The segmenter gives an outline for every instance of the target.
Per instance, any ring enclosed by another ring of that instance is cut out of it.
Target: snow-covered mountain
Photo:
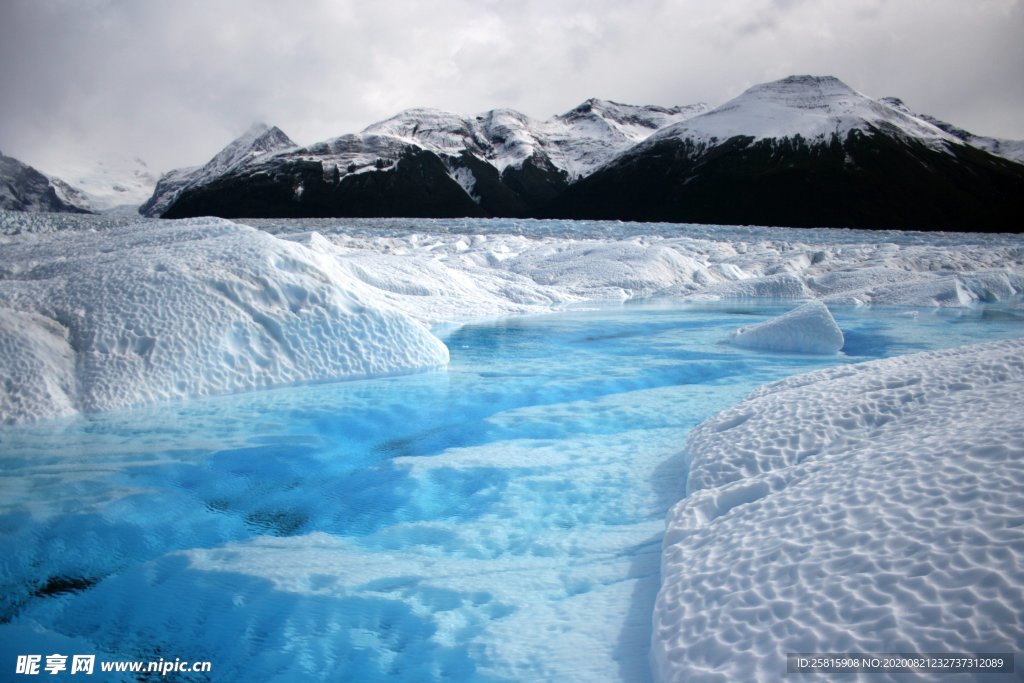
[[[573,180],[587,175],[597,167],[667,125],[681,121],[711,109],[708,105],[698,104],[668,109],[660,107],[627,105],[601,99],[590,99],[570,111],[544,121],[538,121],[512,109],[494,109],[471,118],[433,109],[410,109],[366,128],[362,134],[386,135],[442,155],[457,156],[466,151],[487,161],[500,172],[510,167],[520,167],[527,159],[540,157]]]
[[[528,215],[559,194],[571,182],[586,175],[662,127],[705,111],[710,107],[702,104],[671,108],[627,105],[593,98],[566,113],[541,122],[511,109],[496,109],[471,117],[433,109],[409,109],[361,131],[299,148],[277,130],[276,144],[259,148],[259,154],[237,152],[251,148],[252,133],[239,138],[201,169],[177,170],[162,178],[152,199],[142,208],[145,214],[171,217],[209,213],[226,215],[396,215],[411,211],[415,215]]]
[[[1024,166],[985,152],[938,125],[884,101],[872,100],[833,77],[795,76],[752,87],[738,97],[710,111],[663,128],[566,190],[543,213],[550,217],[597,218],[712,223],[881,228],[1017,231],[1024,204]]]
[[[694,119],[664,128],[650,138],[640,151],[664,140],[679,139],[689,140],[698,145],[710,146],[733,137],[750,137],[753,141],[801,137],[811,142],[828,142],[834,135],[842,139],[853,131],[868,132],[877,130],[923,141],[937,148],[955,138],[935,126],[912,115],[860,94],[835,77],[793,76],[778,81],[755,85],[736,98]]]
[[[963,142],[995,155],[1020,163],[1024,163],[1024,140],[1014,140],[976,135],[954,125],[926,114],[913,113],[898,97],[883,97],[880,101],[899,111],[926,121]]]
[[[5,156],[0,152],[0,209],[20,211],[34,211],[88,213],[89,209],[83,202],[81,193],[73,187],[58,179],[50,178],[34,168],[12,157]]]
[[[150,216],[299,217],[360,216],[482,217],[487,216],[578,218],[773,225],[1014,231],[1024,206],[1024,165],[1014,162],[1011,142],[977,137],[935,119],[914,114],[895,100],[868,98],[834,77],[793,76],[755,86],[714,110],[703,104],[671,108],[626,105],[592,98],[568,112],[540,122],[510,109],[495,109],[470,117],[434,109],[409,109],[355,133],[300,148],[276,128],[256,126],[199,169],[180,169],[164,176],[142,211]]]
[[[140,207],[139,212],[145,215],[154,216],[162,216],[184,190],[208,184],[244,165],[250,164],[276,152],[297,147],[295,143],[277,127],[271,127],[261,123],[255,123],[244,133],[225,147],[203,166],[175,169],[161,176],[149,198]]]

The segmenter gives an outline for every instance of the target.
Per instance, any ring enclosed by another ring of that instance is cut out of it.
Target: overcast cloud
[[[408,106],[431,106],[468,114],[509,106],[541,119],[567,110],[590,96],[640,104],[722,103],[754,84],[796,73],[833,74],[871,97],[898,95],[914,110],[934,115],[981,134],[1024,139],[1024,2],[1013,0],[739,0],[448,0],[313,0],[291,3],[274,0],[0,0],[0,150],[53,173],[70,160],[140,156],[157,170],[202,163],[257,119],[277,125],[301,144],[359,130]]]

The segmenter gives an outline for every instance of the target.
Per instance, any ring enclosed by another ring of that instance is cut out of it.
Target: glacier
[[[1023,436],[1015,418],[1024,376],[1024,346],[1019,339],[959,347],[986,334],[1019,337],[1024,289],[1024,244],[1018,236],[528,220],[162,220],[0,212],[0,400],[6,425],[0,433],[4,472],[3,655],[28,647],[147,655],[209,653],[221,675],[291,681],[298,677],[501,680],[664,680],[778,680],[790,651],[1021,650]],[[739,347],[732,332],[760,324],[789,352],[810,336],[814,353],[764,353],[765,343]]]
[[[984,302],[1011,302],[1024,293],[1024,251],[1017,237],[830,230],[790,230],[602,222],[507,220],[251,220],[253,228],[219,218],[164,221],[125,217],[86,217],[0,212],[0,341],[8,351],[0,357],[0,366],[10,379],[0,397],[0,421],[10,423],[171,399],[254,389],[288,383],[378,375],[444,366],[448,352],[428,327],[584,305],[588,302],[669,298],[697,301],[765,300],[819,301],[829,305],[885,305],[958,308]]]

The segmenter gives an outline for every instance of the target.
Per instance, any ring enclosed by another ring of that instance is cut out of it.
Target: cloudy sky
[[[501,105],[545,119],[593,96],[636,104],[722,103],[754,84],[796,73],[833,74],[869,96],[899,95],[914,110],[938,116],[980,134],[1024,139],[1024,0],[423,0],[160,0],[0,0],[0,150],[52,173],[83,159],[140,156],[156,170],[202,163],[257,119],[278,126],[302,144],[358,130],[409,106],[430,106],[470,114]]]

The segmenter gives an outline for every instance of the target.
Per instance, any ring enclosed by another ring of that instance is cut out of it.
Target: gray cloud
[[[794,73],[834,74],[870,96],[900,95],[912,108],[943,118],[981,134],[1024,138],[1024,4],[1017,0],[859,0],[837,3],[826,0],[639,0],[627,3],[609,0],[446,0],[438,2],[317,0],[285,4],[274,0],[0,0],[0,149],[45,169],[58,168],[66,159],[139,155],[158,169],[203,162],[256,119],[277,125],[302,144],[356,130],[408,106],[433,106],[468,114],[503,105],[543,118],[564,111],[591,95],[634,103],[681,104],[698,101],[720,104],[752,84]]]

